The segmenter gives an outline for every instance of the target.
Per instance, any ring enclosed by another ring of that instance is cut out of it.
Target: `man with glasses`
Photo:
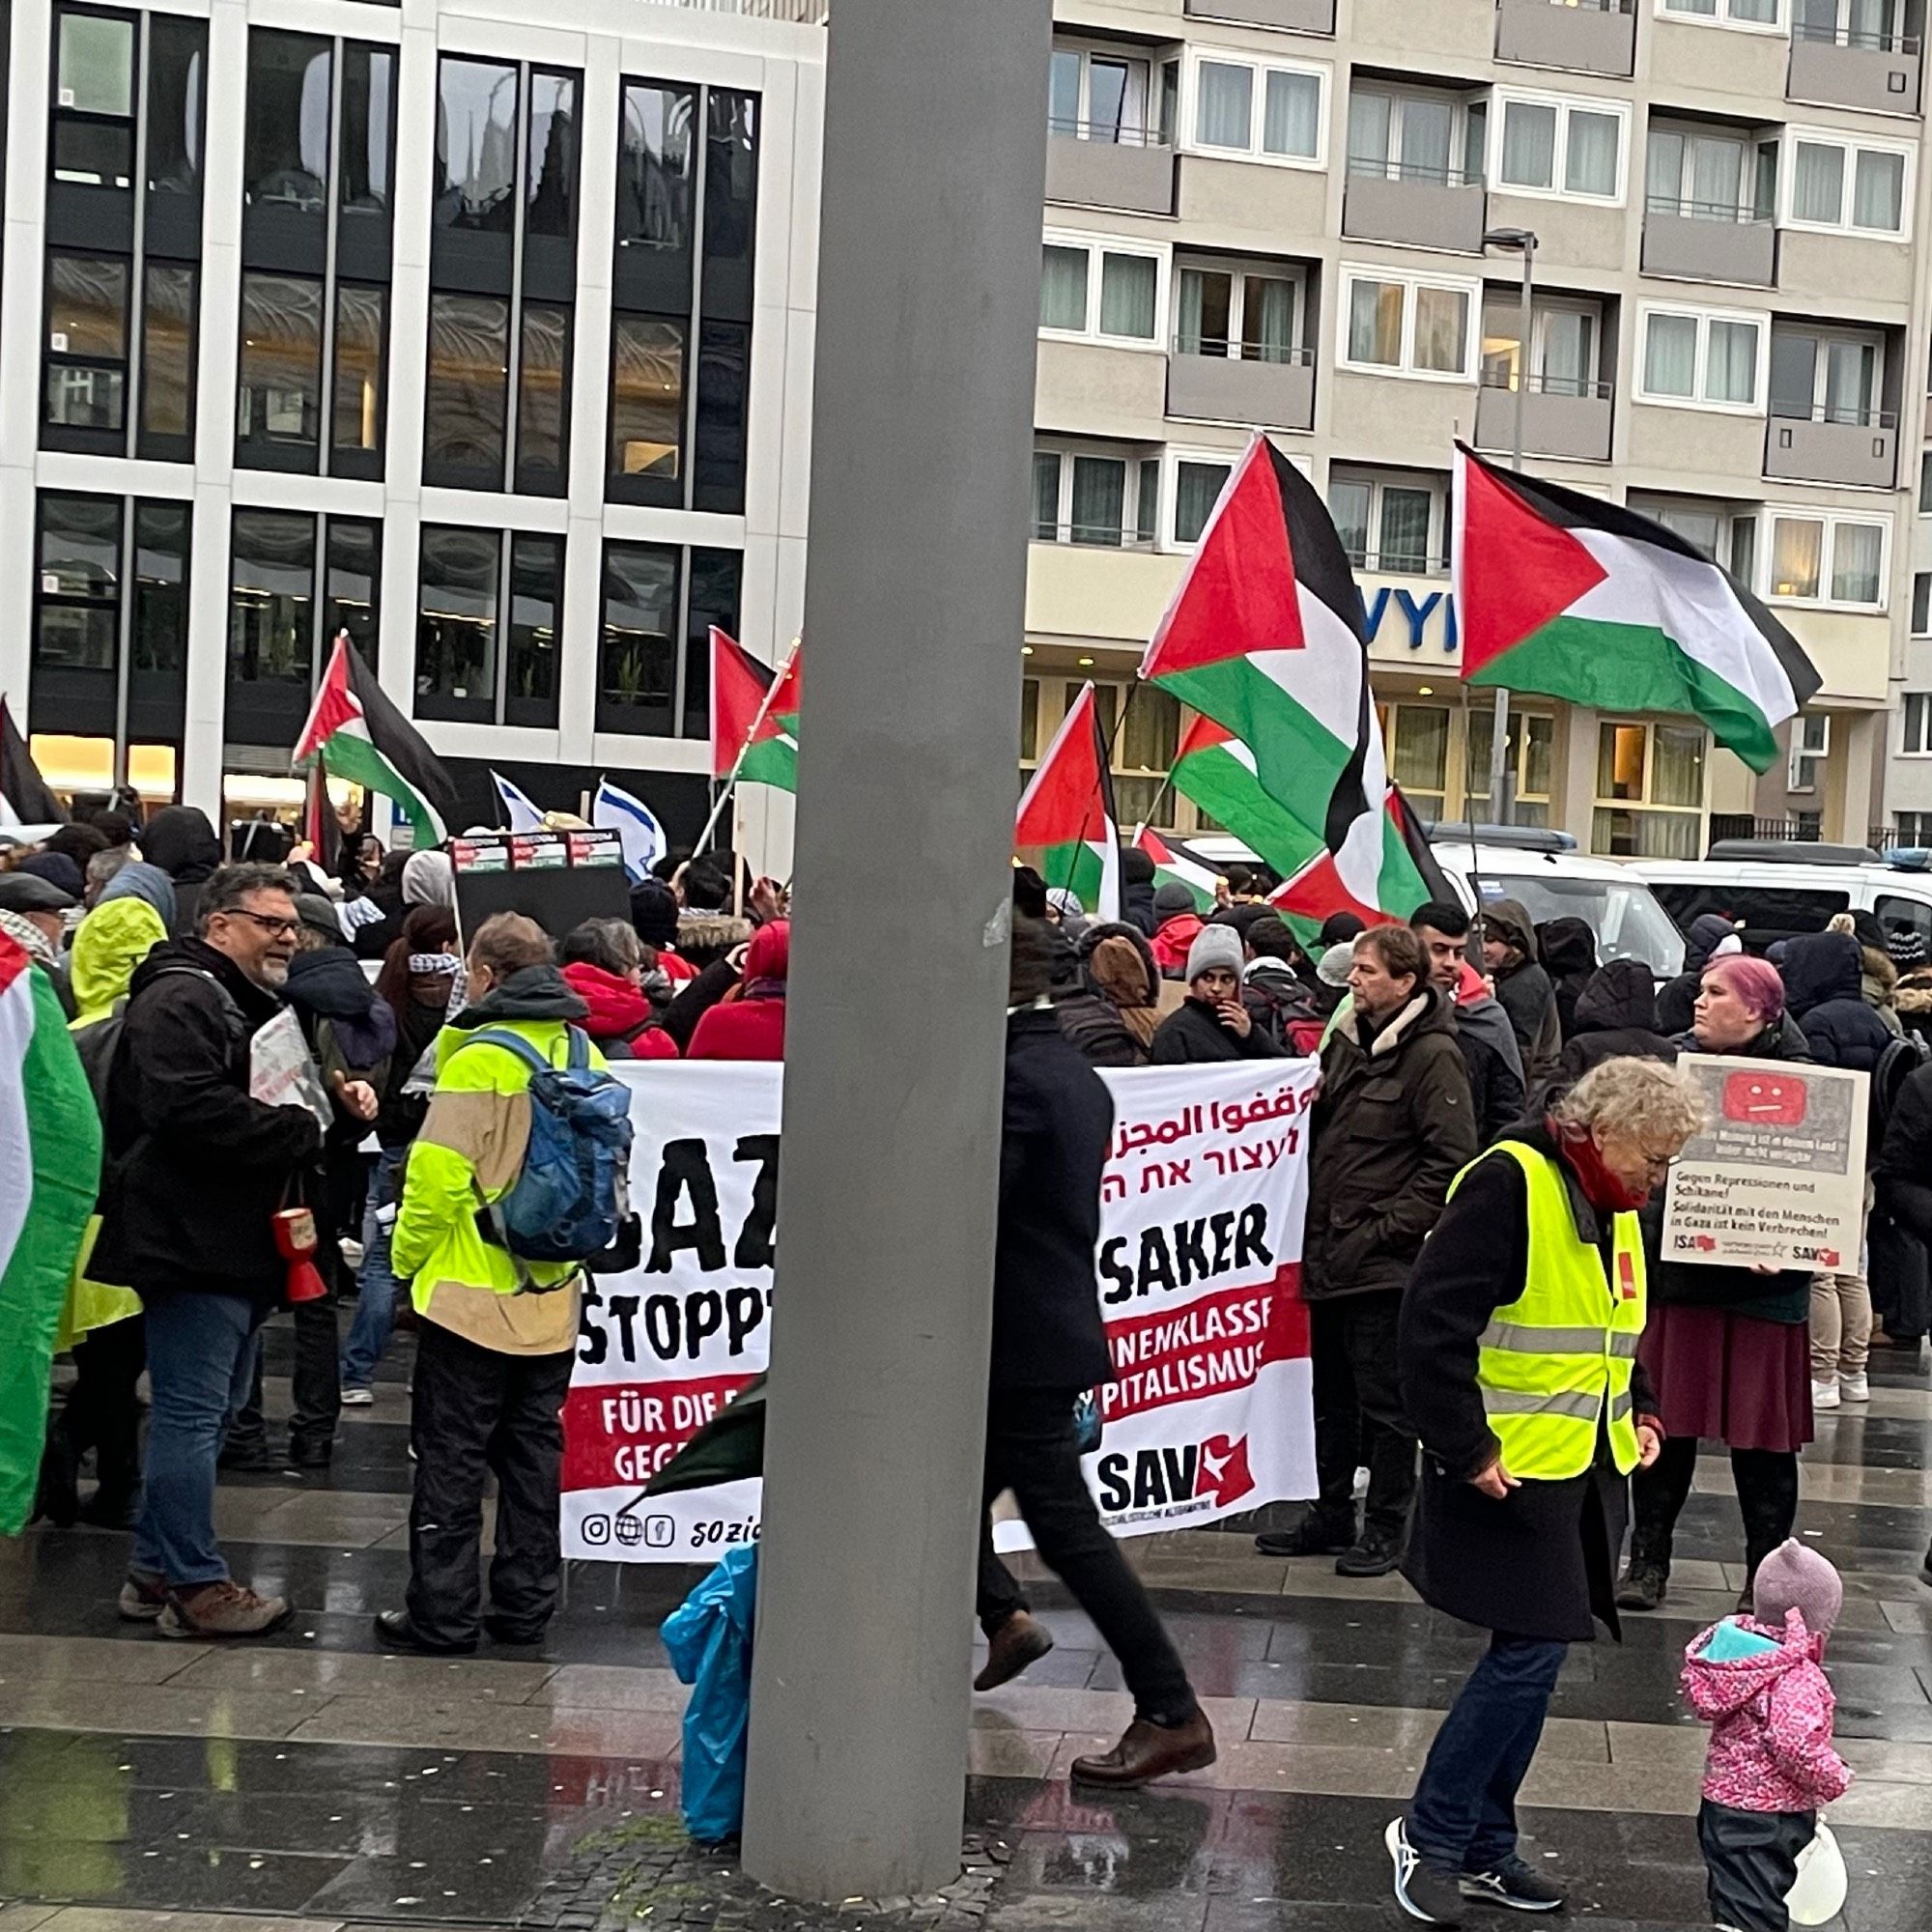
[[[298,932],[295,880],[281,867],[248,863],[220,867],[200,890],[196,935],[157,946],[135,972],[107,1083],[103,1226],[90,1267],[96,1278],[134,1287],[144,1301],[152,1406],[145,1466],[146,1495],[119,1609],[126,1620],[155,1622],[164,1635],[197,1638],[263,1634],[289,1613],[285,1599],[262,1597],[231,1577],[213,1527],[217,1458],[228,1420],[249,1393],[261,1322],[281,1303],[288,1264],[278,1248],[273,1218],[281,1208],[311,1199],[322,1128],[306,1106],[266,1104],[250,1095],[253,1037],[283,1011],[282,993]]]

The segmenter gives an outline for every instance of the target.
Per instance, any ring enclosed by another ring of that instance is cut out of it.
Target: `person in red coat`
[[[676,1044],[656,1021],[653,1009],[640,985],[643,975],[649,968],[644,950],[631,924],[616,919],[593,919],[582,923],[564,937],[561,947],[563,980],[590,1009],[583,1026],[607,1060],[679,1058]]]
[[[789,922],[780,918],[758,927],[747,945],[741,984],[699,1019],[685,1057],[692,1060],[782,1061],[789,938]]]

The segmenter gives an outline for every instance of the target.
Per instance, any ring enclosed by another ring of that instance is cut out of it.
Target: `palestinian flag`
[[[389,798],[412,826],[417,850],[442,844],[458,813],[458,793],[450,776],[420,734],[385,694],[344,632],[337,635],[334,650],[294,753],[298,769],[319,759],[326,772]]]
[[[1300,870],[1315,855],[1325,850],[1318,832],[1304,825],[1261,787],[1254,752],[1223,726],[1204,715],[1196,715],[1181,737],[1171,771],[1173,788],[1198,806],[1285,879]]]
[[[4,697],[0,697],[0,824],[22,825],[58,825],[68,822],[69,815],[43,778],[26,742],[13,719]]]
[[[1197,911],[1204,915],[1212,911],[1216,903],[1218,875],[1212,868],[1171,847],[1149,828],[1143,827],[1132,842],[1134,846],[1147,854],[1154,866],[1156,889],[1167,884],[1179,884],[1192,895]]]
[[[717,626],[710,627],[711,679],[712,778],[764,783],[795,793],[799,699],[799,652],[795,647],[782,670],[776,675]]]
[[[0,1534],[18,1534],[32,1511],[45,1441],[50,1365],[69,1285],[99,1189],[102,1137],[100,1120],[52,981],[10,937],[0,933],[0,1328],[8,1342],[0,1356]]]
[[[1431,851],[1424,834],[1399,786],[1388,786],[1382,821],[1382,881],[1386,889],[1403,880],[1396,897],[1406,900],[1407,911],[1391,913],[1386,900],[1375,905],[1355,898],[1334,854],[1324,849],[1269,895],[1269,901],[1304,944],[1312,942],[1328,917],[1338,911],[1351,911],[1370,924],[1406,918],[1417,906],[1432,902],[1457,904],[1457,895]]]
[[[1755,771],[1765,772],[1779,754],[1775,733],[1817,692],[1823,680],[1801,646],[1764,606],[1706,554],[1662,525],[1621,506],[1536,478],[1500,470],[1459,444],[1455,467],[1452,564],[1465,681],[1539,693],[1605,710],[1691,714]]]
[[[1257,840],[1254,849],[1283,873],[1307,875],[1310,893],[1327,899],[1323,913],[1348,908],[1401,921],[1431,895],[1403,838],[1390,838],[1383,746],[1369,684],[1362,601],[1339,536],[1314,487],[1259,433],[1225,484],[1190,564],[1147,651],[1140,672],[1221,726],[1251,756],[1255,784],[1286,819],[1273,854]],[[1207,808],[1240,836],[1235,822],[1210,804]]]
[[[1015,855],[1037,869],[1049,889],[1065,888],[1074,892],[1087,911],[1108,921],[1120,918],[1121,893],[1118,827],[1104,740],[1100,731],[1094,686],[1090,680],[1069,709],[1023,793],[1017,812]]]

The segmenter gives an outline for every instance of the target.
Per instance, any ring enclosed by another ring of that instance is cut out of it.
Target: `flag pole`
[[[796,641],[768,687],[747,733],[731,771],[699,836],[692,856],[696,858],[705,852],[727,801],[735,794],[739,765],[767,716],[773,699],[781,686],[800,645]]]

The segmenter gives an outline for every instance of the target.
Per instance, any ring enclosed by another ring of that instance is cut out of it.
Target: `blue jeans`
[[[341,1357],[341,1384],[346,1388],[368,1388],[392,1330],[399,1284],[390,1264],[391,1229],[378,1224],[375,1212],[394,1201],[396,1179],[406,1149],[383,1149],[370,1187],[362,1230],[364,1255],[358,1274],[358,1303]]]
[[[1427,1864],[1451,1873],[1492,1871],[1516,1854],[1518,1834],[1514,1801],[1537,1748],[1567,1644],[1494,1634],[1489,1650],[1466,1681],[1434,1741],[1407,1813],[1408,1841]]]
[[[145,1464],[145,1507],[133,1540],[132,1568],[163,1577],[171,1588],[191,1588],[228,1578],[229,1569],[216,1542],[213,1520],[216,1482],[216,1461],[228,1423],[249,1396],[259,1347],[258,1330],[262,1310],[245,1298],[221,1293],[172,1291],[144,1294],[152,1401]]]

